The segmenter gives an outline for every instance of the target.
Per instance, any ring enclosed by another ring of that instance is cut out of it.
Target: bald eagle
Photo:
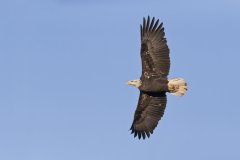
[[[169,50],[165,36],[164,30],[163,23],[159,23],[159,19],[155,20],[154,16],[150,21],[149,15],[147,19],[143,18],[143,25],[140,25],[141,41],[141,52],[140,50],[142,65],[142,74],[139,80],[134,80],[128,81],[128,85],[136,86],[140,91],[140,95],[135,113],[133,122],[130,129],[132,134],[134,134],[134,137],[138,136],[139,139],[149,137],[153,132],[164,113],[166,107],[167,99],[166,93],[168,92],[176,96],[183,96],[187,90],[187,84],[183,78],[175,78],[168,81],[168,76],[170,67],[170,63]]]

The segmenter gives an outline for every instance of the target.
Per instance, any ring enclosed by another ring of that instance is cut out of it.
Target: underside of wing
[[[170,63],[169,50],[165,36],[163,24],[162,22],[159,26],[159,18],[155,23],[155,18],[153,17],[151,21],[149,15],[146,22],[146,20],[144,17],[143,21],[143,25],[140,26],[141,32],[141,49],[142,69],[142,76],[145,76],[144,78],[154,75],[165,77],[168,75],[170,67]]]
[[[167,100],[166,95],[165,93],[162,93],[148,94],[141,92],[140,95],[137,108],[135,112],[134,119],[132,125],[130,129],[132,132],[130,133],[134,134],[134,137],[138,136],[139,139],[141,139],[141,136],[144,140],[146,137],[150,137],[150,136],[157,125],[159,120],[160,120],[164,113],[164,111],[166,107]]]

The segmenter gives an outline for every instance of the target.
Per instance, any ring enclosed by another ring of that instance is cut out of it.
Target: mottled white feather
[[[187,90],[188,88],[187,84],[183,78],[175,78],[170,80],[169,79],[168,88],[171,94],[175,95],[176,96],[183,96]]]

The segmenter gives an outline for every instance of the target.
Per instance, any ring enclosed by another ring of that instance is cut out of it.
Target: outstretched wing
[[[147,22],[144,17],[143,20],[143,27],[142,25],[140,26],[141,32],[141,50],[142,68],[142,72],[141,81],[145,78],[149,78],[151,76],[156,76],[167,77],[167,76],[169,72],[170,66],[169,47],[168,49],[166,38],[164,38],[165,33],[164,32],[163,22],[159,25],[159,18],[155,23],[155,18],[153,17],[150,24],[150,18],[148,15]]]
[[[140,95],[137,108],[135,112],[134,119],[132,125],[130,129],[132,132],[130,133],[134,134],[134,137],[136,137],[137,135],[140,140],[142,136],[144,140],[146,137],[150,137],[150,132],[152,135],[153,131],[157,125],[159,120],[160,120],[164,113],[165,107],[166,109],[167,98],[165,93],[146,94],[146,93],[141,92]]]

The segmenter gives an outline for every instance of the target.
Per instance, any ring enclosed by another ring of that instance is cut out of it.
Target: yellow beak
[[[133,82],[129,81],[128,80],[127,85],[132,85],[132,83]]]

